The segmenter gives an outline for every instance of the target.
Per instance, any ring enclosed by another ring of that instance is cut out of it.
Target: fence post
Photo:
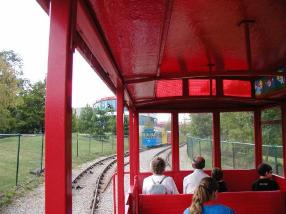
[[[89,134],[89,153],[90,155],[91,145],[91,136]]]
[[[41,152],[41,158],[40,167],[40,171],[41,173],[43,169],[42,164],[43,166],[43,155],[44,141],[44,134],[42,131],[42,139]]]
[[[235,145],[236,144],[232,143],[232,147],[233,159],[233,167],[235,170]]]
[[[110,136],[111,148],[113,152],[113,138],[111,134]]]
[[[277,150],[277,146],[274,145],[275,157],[275,164],[276,174],[279,174],[279,170],[277,156],[278,155],[277,152],[278,154]]]
[[[102,148],[101,152],[103,153],[103,137],[101,135],[101,140]]]
[[[201,157],[201,139],[198,140],[199,144],[199,153]]]
[[[193,146],[194,142],[194,139],[192,138],[191,137],[192,141],[191,139],[191,144],[192,156],[192,160],[194,157],[194,144]]]
[[[16,175],[16,187],[18,184],[18,179],[19,165],[19,160],[20,146],[20,136],[22,135],[18,134],[18,147],[17,156],[17,160]]]
[[[78,156],[78,131],[77,133],[77,158]]]

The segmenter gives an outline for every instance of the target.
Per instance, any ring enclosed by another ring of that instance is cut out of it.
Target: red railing
[[[139,195],[138,189],[139,183],[138,178],[136,175],[134,179],[134,183],[133,187],[131,184],[128,194],[126,195],[125,204],[125,213],[128,214],[138,214]],[[117,186],[116,179],[117,173],[116,173],[112,176],[113,194],[113,213],[116,214],[117,212],[117,203],[116,192]],[[129,172],[125,172],[124,174],[129,174]]]

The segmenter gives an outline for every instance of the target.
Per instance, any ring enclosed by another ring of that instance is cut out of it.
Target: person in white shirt
[[[150,176],[145,178],[143,182],[142,193],[145,194],[178,194],[178,190],[174,181],[172,177],[168,176],[166,176],[163,174],[165,170],[166,164],[164,160],[160,157],[155,157],[152,161],[150,165],[151,170],[154,174]],[[158,183],[160,187],[156,186],[159,188],[154,188]]]
[[[183,184],[183,193],[186,194],[193,194],[196,188],[199,184],[202,179],[206,177],[209,177],[209,175],[204,172],[203,169],[205,166],[205,159],[201,156],[197,156],[193,159],[192,164],[192,166],[194,169],[193,173],[189,174],[188,176],[184,177]]]

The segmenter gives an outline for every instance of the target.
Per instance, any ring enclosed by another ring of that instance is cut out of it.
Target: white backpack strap
[[[161,179],[160,184],[162,184],[162,182],[163,182],[166,177],[167,179],[167,176],[164,176],[162,180]]]
[[[153,175],[151,179],[154,185],[156,184],[156,183],[153,178]]]

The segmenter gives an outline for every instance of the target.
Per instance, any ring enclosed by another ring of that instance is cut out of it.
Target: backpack
[[[160,181],[155,182],[153,179],[153,176],[152,179],[153,185],[151,187],[149,191],[150,196],[151,195],[160,194],[167,194],[167,190],[165,186],[162,183],[166,177],[165,175],[164,178]]]

